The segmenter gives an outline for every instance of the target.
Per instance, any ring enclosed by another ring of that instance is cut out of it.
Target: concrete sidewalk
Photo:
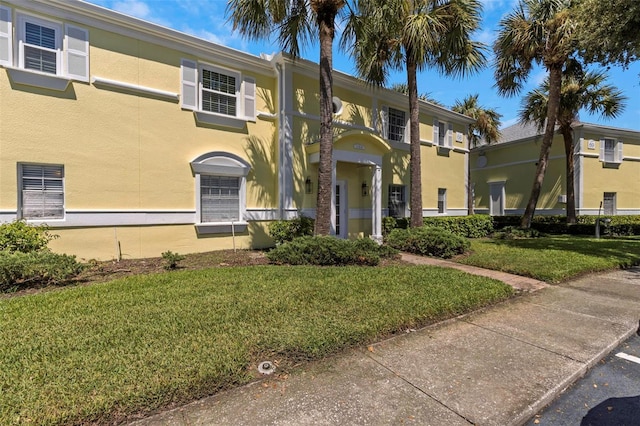
[[[640,314],[640,268],[588,276],[559,286],[552,286],[503,273],[499,279],[525,290],[524,295],[488,309],[438,324],[313,364],[287,377],[269,378],[136,422],[136,426],[181,425],[376,425],[403,424],[430,425],[520,425],[526,421],[621,342],[637,331]],[[497,273],[476,268],[470,272],[484,275]]]

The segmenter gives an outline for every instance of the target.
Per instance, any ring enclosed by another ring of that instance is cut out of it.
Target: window
[[[603,198],[603,210],[605,215],[615,215],[616,213],[616,193],[612,192],[605,192]]]
[[[438,213],[441,214],[445,214],[446,212],[446,189],[442,188],[439,188],[438,191],[438,204],[437,202],[438,208]]]
[[[606,138],[600,141],[601,145],[600,160],[605,163],[618,163],[622,162],[622,141],[610,138]]]
[[[63,166],[57,165],[48,165],[18,164],[18,171],[19,175],[20,209],[19,217],[26,219],[62,219],[64,215],[64,192],[63,185],[64,173]]]
[[[234,231],[242,232],[242,225],[246,228],[245,216],[246,208],[246,177],[250,169],[249,164],[241,158],[233,154],[222,152],[212,152],[201,156],[193,160],[190,164],[195,177],[196,191],[196,225],[199,233],[215,233],[232,232],[232,228],[226,225],[234,224]]]
[[[440,147],[449,148],[453,148],[453,128],[452,124],[440,121],[436,119],[433,126],[434,132],[433,140],[436,145]]]
[[[392,108],[388,108],[388,128],[387,132],[388,140],[400,142],[404,141],[405,130],[406,126],[406,121],[405,112],[403,111]]]
[[[181,65],[181,76],[182,80],[181,103],[181,108],[195,111],[197,121],[203,123],[238,128],[244,127],[247,120],[254,121],[256,117],[255,90],[256,92],[255,79],[243,76],[238,72],[200,63],[182,58]]]
[[[201,209],[201,222],[239,221],[240,217],[239,201],[240,185],[240,177],[202,175],[200,179]]]
[[[20,13],[14,13],[12,9],[0,5],[0,65],[6,66],[11,78],[15,83],[24,84],[56,90],[65,90],[70,79],[89,81],[89,35],[86,29],[81,28]],[[15,33],[13,26],[15,22]]]
[[[202,69],[202,110],[232,116],[236,116],[237,106],[237,77],[234,75],[228,75],[208,69]]]
[[[389,188],[388,203],[389,217],[402,218],[406,216],[405,185],[390,185]]]

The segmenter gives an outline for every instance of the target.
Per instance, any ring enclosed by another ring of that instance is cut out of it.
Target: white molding
[[[97,87],[104,86],[113,88],[129,90],[144,95],[150,95],[173,101],[179,101],[179,93],[166,91],[149,87],[113,80],[95,76],[91,80],[92,84]]]
[[[623,161],[640,161],[640,157],[624,156],[623,159]]]
[[[423,208],[422,213],[422,217],[437,217],[460,216],[466,216],[468,213],[467,209],[447,209],[445,213],[438,213],[438,208]]]
[[[277,120],[278,116],[277,114],[261,111],[257,111],[257,117],[261,119],[269,121],[273,121]]]
[[[27,223],[34,224],[46,224],[54,228],[73,227],[91,227],[114,226],[170,225],[193,224],[196,222],[196,212],[192,210],[81,210],[66,210],[64,220],[28,220]]]
[[[382,166],[382,156],[341,150],[333,150],[333,162],[337,161],[357,164]],[[313,153],[308,156],[309,162],[313,164],[319,163],[320,157],[320,153]]]
[[[490,166],[486,166],[482,168],[472,168],[471,171],[482,170],[488,170],[500,168],[504,167],[515,166],[525,164],[531,164],[531,163],[535,164],[539,159],[532,159],[530,160],[525,160],[514,162],[507,163],[503,163],[498,165]],[[548,161],[560,159],[564,159],[564,155],[559,155],[557,156],[550,156]]]
[[[595,209],[584,208],[579,210],[577,213],[579,215],[604,215],[603,210]],[[617,208],[615,216],[626,215],[640,215],[640,209],[621,209]]]
[[[593,153],[587,152],[580,151],[582,152],[578,152],[577,155],[578,156],[589,158],[598,158],[601,156],[597,153]]]
[[[216,126],[220,126],[233,128],[238,129],[243,129],[246,125],[246,119],[208,112],[202,111],[192,111],[198,123]]]
[[[269,221],[278,220],[278,209],[267,209],[251,208],[247,208],[245,214],[244,213],[245,220],[250,221]]]
[[[72,80],[65,76],[39,72],[37,71],[13,67],[5,67],[8,73],[10,78],[14,83],[64,92],[68,87]]]
[[[431,146],[436,145],[432,142],[434,141],[428,140],[420,139],[420,144],[426,146]]]

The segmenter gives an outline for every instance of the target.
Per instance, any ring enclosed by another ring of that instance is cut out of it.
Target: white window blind
[[[603,196],[603,206],[604,214],[607,215],[615,215],[616,213],[616,193],[612,192],[605,192]]]
[[[438,213],[442,214],[446,213],[446,189],[442,188],[439,188],[438,191],[438,204],[437,202],[438,208]]]
[[[200,179],[201,209],[201,222],[205,223],[229,221],[238,221],[240,218],[240,178],[231,176],[221,176],[201,175]]]
[[[405,195],[405,186],[401,185],[390,185],[389,188],[388,200],[388,204],[389,216],[399,218],[405,217],[406,208]]]
[[[59,219],[63,218],[64,212],[64,190],[63,186],[64,172],[62,166],[50,165],[34,165],[22,164],[20,168],[21,172],[21,217],[27,219]]]
[[[48,27],[27,21],[26,20],[24,28],[23,53],[24,61],[24,68],[52,74],[57,74],[58,55],[57,36],[55,28]]]
[[[387,134],[388,140],[400,142],[404,141],[405,130],[406,126],[406,116],[404,111],[399,110],[392,108],[388,108],[388,129]]]
[[[237,116],[237,78],[231,75],[227,75],[216,71],[204,68],[202,71],[202,110],[231,116]]]

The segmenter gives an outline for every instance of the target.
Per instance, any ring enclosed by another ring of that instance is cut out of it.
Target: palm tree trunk
[[[561,126],[561,131],[564,139],[566,176],[566,195],[567,199],[566,206],[567,224],[571,225],[577,223],[574,178],[575,173],[574,166],[574,158],[573,135],[572,127],[568,126]]]
[[[474,209],[473,188],[473,184],[471,176],[471,165],[470,161],[468,161],[467,174],[467,195],[468,211],[468,215],[474,215]],[[467,154],[468,160],[470,160],[468,152]]]
[[[335,15],[325,14],[318,14],[318,20],[320,39],[320,61],[319,72],[320,94],[320,114],[321,118],[320,129],[320,156],[318,172],[318,187],[316,211],[315,235],[329,235],[331,230],[332,180],[332,169],[333,165],[332,154],[333,143],[332,124],[332,50],[334,35],[334,25]]]
[[[419,110],[417,80],[417,65],[413,59],[411,54],[407,51],[407,78],[409,97],[410,131],[410,200],[411,208],[410,223],[411,227],[418,227],[423,225],[422,204],[421,157],[421,152],[419,128]]]
[[[521,221],[521,227],[526,229],[530,228],[541,190],[548,163],[548,160],[555,131],[555,125],[559,108],[562,77],[562,64],[553,64],[548,66],[549,72],[549,94],[546,125],[545,131],[541,145],[541,149],[530,197]]]

